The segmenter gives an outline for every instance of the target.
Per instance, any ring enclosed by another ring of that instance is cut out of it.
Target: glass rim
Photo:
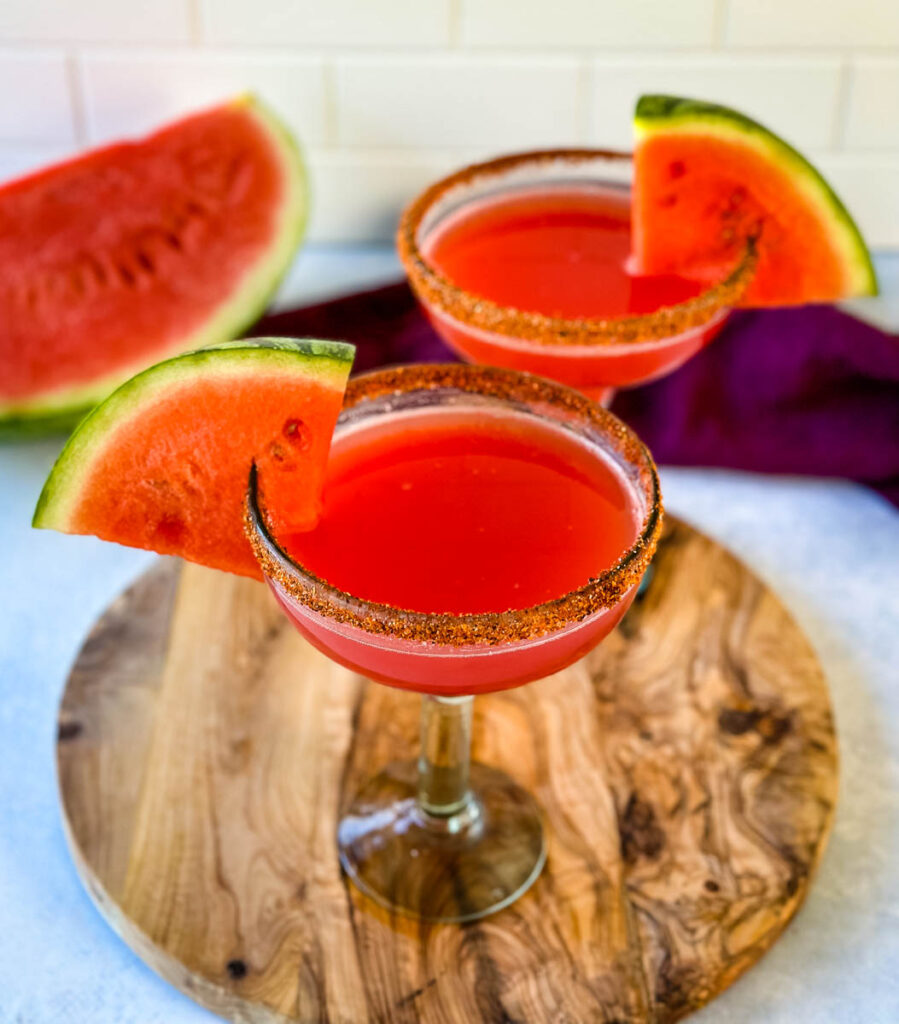
[[[543,346],[597,346],[642,344],[660,342],[706,324],[717,314],[736,305],[752,281],[758,258],[755,240],[750,238],[734,267],[721,279],[691,298],[646,314],[593,318],[563,318],[495,303],[450,281],[426,258],[419,245],[417,234],[424,219],[436,203],[454,188],[493,176],[499,177],[517,167],[567,161],[574,164],[600,160],[615,161],[633,160],[633,153],[595,148],[555,148],[515,153],[468,165],[433,183],[408,204],[401,216],[396,236],[397,250],[410,284],[418,299],[461,325]]]
[[[646,446],[628,426],[579,392],[536,376],[499,368],[461,364],[418,364],[375,371],[353,378],[347,387],[344,410],[387,396],[418,391],[452,391],[492,397],[528,408],[538,403],[572,414],[600,433],[621,459],[638,473],[633,489],[642,492],[646,507],[638,536],[615,564],[567,594],[528,608],[507,611],[463,614],[418,612],[356,597],[322,579],[291,558],[273,535],[259,501],[256,465],[251,466],[245,504],[245,532],[263,574],[296,601],[335,624],[345,624],[385,638],[430,643],[443,646],[491,646],[534,640],[569,627],[600,611],[613,608],[641,578],[655,552],[664,518],[657,468]]]

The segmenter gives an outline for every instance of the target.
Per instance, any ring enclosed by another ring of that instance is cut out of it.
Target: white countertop
[[[863,487],[843,482],[758,476],[718,471],[663,469],[666,505],[730,547],[777,591],[811,638],[827,673],[836,713],[841,752],[841,792],[833,835],[816,883],[796,920],[761,963],[694,1019],[710,1024],[764,1021],[768,1024],[897,1024],[899,1020],[899,668],[899,515],[885,501]],[[57,439],[0,447],[0,690],[0,1024],[189,1024],[216,1019],[158,978],[116,937],[90,903],[70,863],[60,823],[53,768],[57,703],[70,665],[89,626],[110,600],[154,560],[152,555],[96,541],[29,529],[30,516],[44,479],[61,445]],[[306,302],[394,279],[399,270],[389,249],[307,249],[282,290],[282,305]],[[862,311],[885,325],[899,326],[899,256],[878,260],[886,299],[866,302]]]

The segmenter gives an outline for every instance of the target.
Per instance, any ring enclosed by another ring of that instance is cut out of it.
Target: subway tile
[[[899,60],[870,58],[853,60],[850,72],[849,89],[849,100],[846,111],[847,121],[843,141],[848,148],[899,151]],[[899,190],[899,179],[895,186]]]
[[[599,144],[617,147],[630,147],[632,140],[632,119],[636,101],[641,93],[660,92],[713,101],[732,106],[759,120],[800,148],[827,148],[833,142],[840,72],[839,60],[826,58],[679,57],[652,59],[603,58],[595,61],[593,71],[593,101],[594,109],[591,139]]]
[[[9,145],[0,145],[0,183],[4,183],[63,160],[73,155],[76,151],[74,147],[61,145]]]
[[[445,153],[422,151],[312,150],[309,155],[313,201],[309,232],[311,240],[331,242],[380,242],[392,240],[403,208],[416,194],[433,181],[477,158],[473,153]]]
[[[67,65],[63,54],[51,52],[15,52],[0,50],[0,93],[5,99],[0,106],[0,140],[21,143],[74,143],[75,131]]]
[[[618,0],[555,0],[551,3],[522,4],[520,0],[461,0],[461,42],[474,46],[519,47],[615,47],[619,46],[668,48],[710,45],[713,39],[716,0],[673,0],[669,2],[638,0],[622,3]]]
[[[529,59],[509,57],[436,56],[427,58],[345,58],[337,64],[337,133],[340,144],[388,148],[419,147],[487,147],[497,151],[543,145],[576,143],[581,140],[581,66],[577,60],[564,58]]]
[[[725,25],[725,42],[735,46],[782,47],[894,47],[899,45],[899,4],[894,0],[794,0],[728,0]]]
[[[857,221],[869,245],[874,248],[899,246],[899,156],[871,155],[841,153],[817,155],[814,162],[826,177]]]
[[[186,42],[190,36],[189,0],[69,0],[3,0],[0,4],[0,40],[57,41],[72,43],[137,42],[141,43]]]
[[[122,51],[113,53],[88,53],[81,60],[88,132],[92,142],[145,133],[165,121],[249,90],[258,94],[282,116],[303,144],[322,144],[326,138],[326,110],[323,62],[318,59],[271,54],[263,56],[204,53],[164,53],[136,54]]]
[[[367,0],[266,0],[262,3],[252,3],[247,0],[200,0],[201,35],[204,41],[245,45],[266,44],[312,46],[370,46],[437,45],[449,42],[451,0],[390,0],[389,4]]]

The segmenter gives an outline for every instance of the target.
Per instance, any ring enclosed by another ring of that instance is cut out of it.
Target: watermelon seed
[[[108,279],[106,271],[103,265],[94,256],[88,256],[87,262],[97,282],[101,287],[106,284]]]
[[[136,282],[134,275],[128,267],[123,263],[117,263],[117,269],[124,284],[129,287],[135,287]]]
[[[192,200],[186,204],[186,209],[189,215],[200,219],[204,219],[208,217],[209,211],[200,204]]]
[[[272,462],[276,463],[280,470],[287,473],[292,473],[298,466],[291,457],[292,455],[280,441],[271,441],[268,446],[268,453],[271,457]]]
[[[186,525],[183,519],[179,516],[172,514],[165,514],[156,525],[156,532],[160,539],[177,546],[181,541],[186,531]]]
[[[658,205],[662,208],[670,208],[677,204],[678,198],[676,194],[668,194],[661,198]]]
[[[173,250],[182,251],[182,245],[178,235],[172,232],[168,232],[165,236],[166,242]]]
[[[676,179],[682,177],[686,172],[686,170],[684,162],[680,160],[675,160],[670,163],[669,168],[669,174],[672,179]]]
[[[283,434],[291,444],[295,450],[303,451],[309,448],[311,444],[311,437],[309,429],[305,423],[300,419],[289,419],[284,424],[282,431]]]
[[[136,253],[136,257],[141,266],[149,273],[154,275],[156,268],[151,258],[144,250],[138,249]]]

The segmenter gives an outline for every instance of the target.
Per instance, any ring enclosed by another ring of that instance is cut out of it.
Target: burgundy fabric
[[[619,392],[611,408],[637,430],[661,464],[734,468],[759,472],[843,477],[869,484],[899,506],[899,336],[885,333],[829,306],[736,312],[715,341],[678,371],[653,384]],[[256,325],[253,334],[343,339],[357,345],[356,372],[398,363],[448,361],[456,359],[422,315],[406,283],[389,286],[266,317]]]

